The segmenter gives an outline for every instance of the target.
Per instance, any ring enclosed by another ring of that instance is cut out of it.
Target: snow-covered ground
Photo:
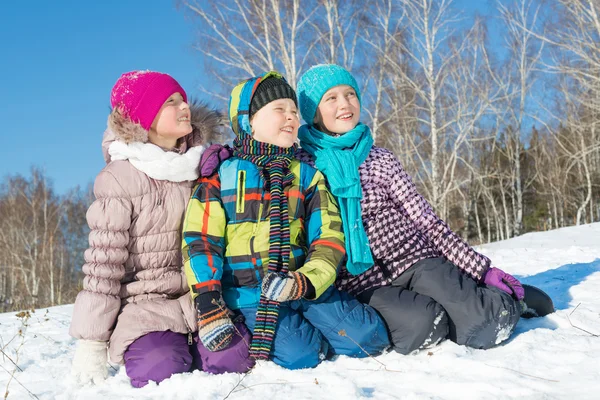
[[[13,313],[0,314],[0,346],[5,354],[0,354],[0,397],[9,389],[8,399],[38,398],[43,399],[225,399],[353,399],[362,398],[385,399],[578,399],[600,399],[600,263],[600,223],[542,233],[527,234],[518,238],[479,247],[480,251],[489,256],[495,265],[515,275],[524,282],[540,287],[552,296],[557,312],[546,317],[520,321],[512,338],[500,347],[485,351],[458,346],[448,341],[433,349],[410,356],[388,353],[372,359],[352,359],[344,357],[323,363],[315,369],[296,371],[285,370],[269,362],[260,364],[248,375],[231,374],[212,376],[198,371],[175,376],[159,385],[151,384],[141,389],[131,388],[123,368],[115,368],[104,385],[76,387],[69,380],[70,363],[76,343],[68,334],[72,305],[37,310],[28,318],[26,327],[21,326],[25,317],[19,318]]]

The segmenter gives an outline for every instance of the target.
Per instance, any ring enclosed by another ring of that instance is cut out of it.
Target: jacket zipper
[[[242,213],[244,212],[245,196],[245,171],[243,170],[239,170],[238,173],[238,186],[236,204],[236,213]]]
[[[263,207],[262,198],[259,207],[258,216],[257,221],[254,227],[251,238],[250,239],[250,250],[252,257],[253,255],[254,263],[255,268],[257,265],[256,261],[257,257],[255,253],[254,246],[254,240],[260,224],[262,215]]]
[[[254,240],[260,224],[261,223],[262,213],[263,209],[264,193],[261,193],[261,200],[259,205],[259,209],[256,223],[253,230],[249,245],[250,245],[250,251],[252,256],[254,268],[255,268],[255,272],[259,272],[257,277],[256,275],[257,283],[260,282],[260,271],[257,270],[257,260],[260,254],[256,255],[254,248]],[[265,268],[262,265],[261,268]]]
[[[188,343],[188,345],[192,345],[193,343],[193,334],[191,329],[187,322],[187,320],[185,314],[182,309],[180,310],[183,318],[183,321],[188,331],[187,339]]]

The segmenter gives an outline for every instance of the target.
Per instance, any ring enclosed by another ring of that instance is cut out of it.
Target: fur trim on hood
[[[209,143],[216,143],[222,135],[221,130],[226,119],[223,114],[209,107],[204,103],[193,100],[190,103],[192,132],[179,140],[176,147],[181,154],[185,153],[190,148],[202,145],[206,146]],[[139,125],[122,116],[119,111],[115,109],[109,114],[107,123],[108,127],[104,134],[102,146],[105,161],[108,163],[111,159],[108,149],[111,143],[116,140],[128,144],[137,142],[144,143],[148,142],[148,132]]]
[[[191,123],[193,130],[191,134],[186,137],[189,146],[195,146],[199,144],[204,145],[208,143],[214,143],[218,136],[220,127],[228,123],[227,118],[221,113],[208,107],[205,103],[197,101],[194,99],[190,101]]]
[[[128,144],[135,142],[139,142],[146,143],[148,140],[148,132],[140,125],[123,116],[120,112],[118,108],[115,107],[111,112],[108,117],[107,125],[109,130],[113,132],[118,140]]]

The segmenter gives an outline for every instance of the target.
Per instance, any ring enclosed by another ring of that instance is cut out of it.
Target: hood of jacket
[[[250,125],[249,114],[250,106],[253,95],[262,81],[270,77],[283,79],[282,75],[275,71],[269,71],[262,75],[251,78],[241,82],[232,90],[230,98],[228,114],[231,127],[236,136],[241,139],[246,135],[251,136],[252,129]]]

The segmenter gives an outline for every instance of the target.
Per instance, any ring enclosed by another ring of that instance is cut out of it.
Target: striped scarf
[[[283,189],[292,183],[294,177],[289,168],[290,163],[296,150],[296,145],[290,148],[283,148],[254,140],[246,134],[242,139],[236,138],[234,142],[234,156],[252,162],[260,168],[261,175],[265,181],[270,194],[270,210],[269,214],[270,222],[269,259],[268,272],[287,274],[288,269],[290,250],[290,238],[288,212],[288,202]],[[257,309],[255,326],[250,351],[251,356],[257,359],[268,360],[275,334],[279,311],[279,302],[269,300],[261,293],[260,302]]]

